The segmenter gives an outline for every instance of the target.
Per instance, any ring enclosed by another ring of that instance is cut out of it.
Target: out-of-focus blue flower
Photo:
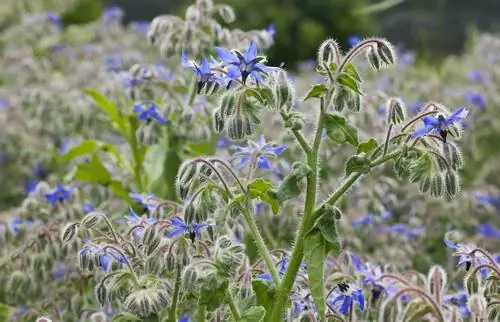
[[[443,298],[443,302],[446,304],[451,305],[449,304],[454,305],[458,307],[461,314],[465,317],[469,316],[470,315],[470,311],[469,311],[467,306],[468,298],[468,294],[466,290],[461,290],[461,291],[451,294],[445,295]]]
[[[186,68],[191,68],[196,74],[198,78],[198,92],[199,94],[204,85],[208,83],[212,83],[223,84],[223,80],[212,71],[212,65],[207,58],[203,57],[200,65],[199,65],[193,61],[189,60],[185,51],[182,51],[181,58],[182,66]]]
[[[287,258],[283,256],[281,262],[278,274],[280,278],[281,277],[285,274],[285,273],[288,266],[288,262]],[[272,281],[273,280],[272,275],[268,272],[265,273],[256,275],[256,278],[261,279]]]
[[[423,227],[413,229],[408,227],[405,224],[399,223],[388,226],[386,230],[389,232],[393,232],[397,233],[402,234],[409,238],[414,238],[419,236],[424,232],[424,228],[421,228]]]
[[[147,33],[150,27],[151,23],[150,21],[131,21],[129,25],[131,29],[137,32],[142,33]]]
[[[477,91],[471,91],[473,90],[466,92],[466,98],[469,104],[471,104],[477,106],[478,108],[483,109],[486,107],[487,103],[487,101],[484,95],[481,93]]]
[[[500,238],[500,229],[497,228],[489,224],[484,224],[480,225],[477,225],[476,227],[476,231],[486,237],[495,238]]]
[[[55,280],[59,280],[63,279],[67,271],[67,266],[63,263],[58,263],[53,273],[54,274],[54,278]]]
[[[110,71],[117,72],[122,68],[124,61],[123,56],[118,54],[110,54],[105,57],[105,65],[107,66],[107,70]]]
[[[267,210],[268,205],[265,203],[259,202],[261,203],[256,203],[254,207],[254,211],[255,215],[258,215],[265,211],[266,208]]]
[[[419,100],[416,101],[416,102],[408,106],[408,109],[413,112],[416,113],[418,113],[423,106],[425,105],[425,101]]]
[[[133,76],[130,72],[126,71],[122,71],[117,73],[118,79],[122,82],[124,87],[128,89],[135,87],[141,84],[143,82],[140,78]]]
[[[249,47],[244,54],[235,51],[235,52],[229,50],[225,48],[216,47],[216,52],[223,63],[229,65],[227,73],[227,77],[231,80],[241,79],[244,84],[250,75],[258,83],[262,83],[262,79],[261,74],[266,74],[278,69],[275,67],[269,67],[260,62],[262,58],[257,56],[257,47],[255,41],[252,41]]]
[[[459,108],[449,116],[446,117],[442,115],[440,115],[437,117],[428,116],[423,118],[423,125],[414,132],[411,136],[412,139],[418,138],[426,135],[432,132],[439,133],[445,142],[449,127],[454,124],[462,122],[468,114],[468,110],[464,108]]]
[[[377,109],[377,114],[380,116],[386,116],[387,110],[387,108],[383,105],[381,106]]]
[[[0,229],[0,235],[4,235],[5,234],[5,230],[7,229],[12,233],[15,235],[19,233],[25,224],[25,228],[28,228],[34,224],[36,222],[33,220],[29,220],[23,221],[23,219],[19,218],[15,218],[11,221],[9,223],[1,222]]]
[[[327,300],[330,305],[346,316],[352,304],[356,302],[358,303],[361,310],[364,310],[364,298],[362,289],[354,286],[355,285],[349,285],[343,282],[340,282],[337,287],[338,291],[333,291]]]
[[[201,237],[201,233],[200,230],[209,226],[209,224],[203,223],[197,223],[185,224],[185,222],[181,219],[177,217],[173,217],[169,219],[171,223],[173,228],[167,235],[168,238],[171,238],[186,232],[193,233],[197,238]]]
[[[124,10],[120,7],[116,5],[113,5],[108,7],[104,8],[103,13],[103,19],[106,24],[116,22],[120,22],[122,18],[123,18],[125,14]]]
[[[185,314],[186,315],[181,315],[183,316],[179,317],[178,322],[190,322],[190,320],[189,316]]]
[[[120,219],[116,220],[117,223],[126,224],[133,226],[143,225],[144,226],[148,226],[157,222],[157,218],[153,217],[147,217],[146,215],[140,216],[137,215],[132,208],[129,208],[129,216],[128,220],[126,219]],[[144,231],[145,227],[141,227],[134,230],[134,234],[136,238],[140,238],[142,235]]]
[[[142,104],[138,103],[135,104],[133,108],[134,112],[138,115],[138,119],[142,121],[146,121],[149,125],[153,120],[155,120],[159,123],[164,125],[167,124],[167,119],[163,116],[158,113],[158,107],[156,103],[152,102],[147,108],[144,108]]]
[[[360,260],[357,256],[350,252],[350,255],[351,262],[354,267],[360,274],[364,276],[363,284],[367,285],[371,285],[375,286],[376,285],[382,287],[384,290],[386,286],[377,280],[382,276],[383,272],[381,266],[374,266],[369,263],[362,264]]]
[[[220,137],[217,142],[216,145],[217,148],[219,149],[223,148],[227,148],[231,145],[231,141],[224,137]]]
[[[492,206],[496,208],[500,208],[500,196],[497,196],[495,197],[484,194],[476,194],[475,197],[477,203],[482,204],[487,204]]]
[[[352,225],[354,229],[358,229],[363,226],[366,225],[370,224],[374,222],[375,218],[372,213],[368,213],[368,214],[352,221]]]
[[[266,142],[264,134],[259,137],[258,143],[250,140],[249,139],[247,148],[245,147],[234,145],[231,147],[235,152],[231,161],[240,160],[240,166],[244,166],[248,164],[252,161],[252,157],[257,158],[256,161],[258,167],[264,169],[271,169],[269,162],[269,158],[275,158],[289,147],[285,145],[280,145],[278,146],[273,143]]]
[[[62,20],[60,14],[59,14],[55,12],[48,12],[47,15],[47,21],[60,29],[62,28]]]
[[[361,42],[361,37],[360,37],[356,35],[352,35],[354,36],[349,36],[347,40],[349,46],[352,47],[356,46],[357,44]]]
[[[83,205],[82,209],[85,215],[86,214],[87,214],[95,210],[96,208],[90,203],[88,203]]]
[[[459,257],[457,265],[458,266],[465,264],[467,272],[471,267],[488,263],[488,259],[481,253],[477,252],[473,255],[469,255],[475,248],[474,246],[457,243],[457,244],[449,240],[443,240],[446,246],[456,251],[454,255]],[[485,278],[488,274],[488,270],[489,269],[485,268],[480,270],[481,275]]]
[[[483,71],[477,70],[473,70],[468,73],[468,79],[472,82],[476,83],[480,83],[484,81],[485,77],[485,73]]]
[[[75,188],[68,188],[61,184],[58,184],[53,192],[45,194],[45,199],[51,203],[54,207],[57,203],[62,203],[67,200],[69,200],[72,196],[74,189]]]
[[[266,31],[270,34],[273,39],[275,39],[276,32],[275,25],[272,23],[271,23],[266,27]]]
[[[281,159],[277,166],[274,168],[273,173],[277,180],[281,181],[282,180],[290,173],[292,169],[292,165],[287,161],[283,159]]]
[[[8,105],[8,103],[6,99],[0,97],[0,109],[3,109],[7,107]]]
[[[125,258],[120,254],[115,251],[111,250],[103,251],[99,245],[95,244],[88,240],[84,240],[84,244],[83,248],[79,252],[79,256],[87,255],[94,256],[99,256],[99,266],[104,269],[105,272],[107,272],[113,259],[114,259],[120,263],[125,263]]]

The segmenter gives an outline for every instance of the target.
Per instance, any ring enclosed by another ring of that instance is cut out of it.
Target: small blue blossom
[[[269,158],[275,158],[289,147],[285,145],[281,145],[277,146],[275,144],[266,142],[264,134],[259,137],[258,143],[250,140],[247,147],[244,147],[235,145],[231,147],[235,152],[234,157],[232,161],[236,160],[240,160],[240,166],[244,166],[249,164],[252,160],[252,157],[257,158],[256,161],[257,166],[262,169],[271,169],[269,162]]]
[[[414,132],[411,136],[412,140],[418,138],[428,134],[431,132],[435,132],[439,133],[445,143],[448,131],[448,128],[456,123],[462,122],[468,114],[468,110],[464,108],[458,108],[454,113],[447,117],[440,115],[437,117],[428,116],[423,118],[423,125]]]
[[[108,7],[104,8],[103,12],[103,16],[104,22],[108,24],[108,23],[119,22],[123,18],[125,14],[124,10],[120,7],[116,5],[113,5]]]
[[[55,191],[45,194],[45,199],[51,203],[53,207],[54,206],[59,203],[63,203],[64,201],[69,200],[72,196],[74,189],[75,188],[68,188],[61,184],[57,184]]]
[[[218,149],[225,148],[229,147],[231,145],[231,141],[224,137],[220,137],[217,142],[216,145],[216,146]]]
[[[144,226],[148,226],[157,222],[158,220],[154,217],[147,217],[146,215],[140,216],[137,215],[132,208],[129,208],[129,216],[128,220],[122,219],[120,219],[116,220],[117,223],[126,224],[133,226],[137,226],[141,225]],[[142,235],[144,231],[145,227],[141,227],[134,230],[134,234],[136,238],[140,238]]]
[[[417,100],[417,101],[410,105],[408,107],[409,110],[415,113],[418,113],[422,107],[426,104],[426,102],[421,100]]]
[[[500,196],[491,196],[483,194],[476,194],[475,197],[477,203],[482,204],[487,204],[492,206],[496,208],[500,208]]]
[[[105,57],[105,65],[107,66],[107,70],[111,72],[118,72],[123,67],[124,59],[122,55],[116,54],[110,54]]]
[[[185,314],[183,315],[180,317],[179,316],[178,322],[190,322],[190,319],[188,315]]]
[[[228,65],[227,77],[231,80],[241,79],[244,84],[250,75],[257,83],[262,83],[262,79],[261,74],[266,74],[277,69],[276,67],[270,67],[261,63],[261,57],[257,57],[257,47],[255,41],[252,41],[249,47],[244,54],[242,54],[236,51],[231,51],[225,48],[216,47],[216,52],[223,63]]]
[[[480,83],[484,81],[485,77],[485,73],[482,71],[477,70],[473,70],[468,73],[468,79],[472,82],[476,83]]]
[[[147,33],[150,27],[151,23],[150,21],[131,21],[129,25],[131,29],[139,33]]]
[[[347,41],[349,46],[352,47],[356,46],[357,44],[361,42],[361,38],[359,36],[355,35],[348,37]]]
[[[425,231],[423,227],[413,229],[406,226],[406,225],[402,223],[399,223],[388,226],[386,230],[390,232],[398,233],[404,235],[409,238],[414,238],[419,236]]]
[[[120,254],[115,251],[111,250],[103,251],[99,245],[95,244],[88,240],[84,240],[84,244],[83,248],[79,252],[79,256],[87,255],[94,256],[99,256],[99,266],[104,269],[105,272],[107,272],[113,259],[114,259],[120,263],[125,263],[125,258]]]
[[[452,294],[446,295],[443,297],[443,301],[445,304],[458,306],[460,313],[465,317],[470,315],[470,311],[469,311],[467,306],[468,298],[468,294],[466,290],[462,290]]]
[[[149,125],[153,120],[155,120],[159,123],[164,125],[168,122],[166,118],[158,113],[158,107],[156,103],[152,102],[147,108],[144,108],[142,104],[136,103],[133,108],[134,112],[138,115],[138,119],[142,121],[146,121]]]
[[[54,274],[54,278],[55,280],[59,280],[63,279],[67,271],[67,266],[63,263],[58,263],[53,273]]]
[[[82,209],[85,215],[86,214],[87,214],[97,209],[90,203],[88,203],[83,205]]]
[[[477,225],[476,227],[476,231],[486,237],[495,238],[500,238],[500,229],[497,228],[489,224],[484,224],[480,225]]]
[[[485,97],[482,93],[475,91],[468,91],[466,94],[466,98],[469,104],[475,105],[476,106],[481,109],[483,109],[486,107],[487,103],[487,101]]]
[[[223,84],[223,80],[213,72],[212,68],[212,64],[209,62],[207,58],[203,57],[200,66],[194,62],[189,60],[185,51],[182,51],[181,58],[182,62],[182,66],[186,68],[191,68],[196,74],[198,78],[197,91],[199,94],[202,88],[208,83],[212,83]]]
[[[60,29],[62,28],[62,20],[60,14],[59,14],[55,12],[48,12],[47,15],[47,21]]]
[[[278,273],[279,277],[282,277],[285,273],[288,266],[288,262],[287,258],[283,256]],[[272,281],[273,280],[272,275],[268,272],[262,274],[256,275],[256,278],[261,279]]]
[[[194,237],[201,237],[201,233],[200,230],[209,226],[209,224],[203,223],[197,223],[185,224],[185,222],[181,219],[177,217],[173,217],[169,219],[171,223],[173,228],[167,235],[168,239],[179,235],[186,232],[190,233],[190,235],[193,235],[192,239],[194,239]]]
[[[488,259],[481,253],[477,252],[473,255],[469,255],[475,248],[475,247],[468,245],[458,243],[457,244],[449,240],[443,240],[446,246],[456,251],[454,255],[459,257],[458,264],[457,262],[457,267],[465,264],[467,272],[471,267],[488,263]],[[488,270],[489,269],[485,268],[480,270],[481,275],[485,278],[488,274]]]
[[[364,298],[362,289],[354,286],[355,285],[349,285],[343,282],[342,282],[337,285],[338,290],[331,293],[327,301],[330,305],[346,316],[352,304],[356,302],[358,303],[361,310],[364,310]]]
[[[368,214],[352,221],[352,225],[354,229],[358,229],[365,225],[367,225],[373,223],[375,219],[374,215],[370,213],[368,213]]]
[[[273,39],[275,39],[276,32],[275,25],[272,23],[271,23],[266,27],[266,31],[270,34]]]

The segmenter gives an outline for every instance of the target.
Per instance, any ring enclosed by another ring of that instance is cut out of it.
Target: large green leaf
[[[322,97],[327,93],[328,89],[324,84],[315,84],[310,90],[304,99],[304,101],[305,101],[311,98],[318,98]]]
[[[110,144],[103,142],[95,140],[86,140],[81,142],[77,145],[73,147],[61,156],[59,160],[62,162],[67,162],[79,157],[92,153],[96,153],[100,151],[104,151],[109,153],[116,158],[118,166],[123,166],[123,158],[116,147]]]
[[[314,229],[305,236],[304,245],[304,256],[307,266],[307,270],[309,278],[309,285],[314,302],[321,321],[325,321],[326,308],[325,301],[324,270],[324,265],[326,257],[326,243],[324,238],[319,230]]]
[[[104,185],[109,185],[112,179],[111,175],[101,162],[96,154],[94,153],[89,163],[81,163],[77,165],[77,170],[74,175],[74,179],[81,181],[101,184]]]
[[[341,144],[346,142],[351,144],[357,147],[359,143],[358,140],[358,134],[357,129],[350,125],[347,121],[343,116],[330,114],[326,114],[324,119],[326,133],[329,138],[335,142]]]

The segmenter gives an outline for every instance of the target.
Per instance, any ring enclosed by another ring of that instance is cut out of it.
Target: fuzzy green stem
[[[280,321],[282,317],[282,313],[299,269],[303,256],[303,243],[305,234],[308,232],[312,224],[312,218],[316,201],[318,170],[318,156],[324,124],[324,109],[325,102],[323,98],[321,101],[321,108],[312,149],[307,154],[307,162],[312,171],[307,177],[306,184],[306,198],[305,202],[304,213],[289,264],[281,284],[277,289],[277,295],[273,305],[273,309],[267,321]]]
[[[262,257],[267,267],[273,278],[275,285],[279,285],[280,279],[277,271],[272,260],[271,256],[266,244],[259,231],[254,217],[250,211],[247,202],[246,206],[242,206],[242,211],[244,218],[246,222],[249,227],[252,237],[254,240],[258,249],[259,253]]]
[[[229,306],[233,317],[235,321],[239,321],[241,320],[241,316],[237,307],[236,304],[235,300],[229,288],[229,286],[226,291],[226,296],[227,302]]]
[[[176,271],[173,299],[172,302],[169,313],[169,319],[168,317],[169,322],[177,322],[176,318],[177,305],[180,293],[181,283],[182,266],[178,265],[177,264]]]
[[[204,305],[200,305],[198,309],[198,322],[205,322],[206,320],[206,306]]]

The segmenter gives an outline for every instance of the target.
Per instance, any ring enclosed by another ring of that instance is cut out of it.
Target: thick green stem
[[[242,207],[242,211],[246,222],[249,227],[250,231],[258,249],[259,253],[262,257],[268,269],[271,274],[276,285],[279,285],[280,279],[277,271],[271,258],[271,256],[266,244],[259,231],[254,217],[248,206]]]
[[[235,300],[229,288],[226,291],[226,296],[227,302],[229,306],[233,317],[235,321],[239,321],[241,320],[241,316],[237,307],[236,304]]]
[[[310,218],[313,216],[316,199],[318,172],[318,156],[324,124],[324,99],[321,102],[321,112],[318,119],[318,123],[312,149],[308,150],[304,148],[307,154],[307,163],[312,171],[307,177],[306,185],[306,197],[303,217],[301,223],[289,264],[281,284],[277,290],[277,295],[273,305],[273,309],[267,321],[281,321],[282,317],[283,309],[287,301],[303,257],[303,243],[305,234],[308,232],[313,222]]]
[[[169,322],[176,322],[177,316],[176,317],[177,305],[179,298],[181,285],[181,281],[182,267],[179,265],[177,265],[176,270],[175,282],[174,287],[174,292],[172,302],[169,313],[169,319],[168,317]]]

